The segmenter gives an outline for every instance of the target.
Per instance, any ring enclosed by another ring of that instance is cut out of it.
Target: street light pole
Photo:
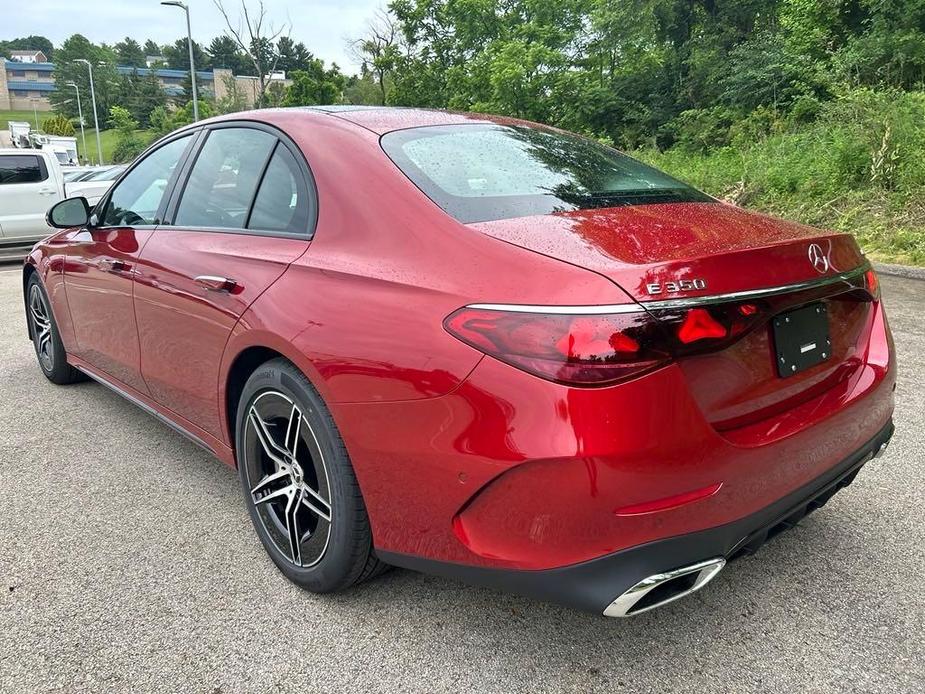
[[[193,106],[193,116],[194,122],[199,121],[198,97],[193,47],[193,41],[191,31],[190,15],[188,6],[183,2],[179,0],[163,0],[161,4],[167,6],[174,6],[183,9],[186,14],[186,18],[188,35],[188,42],[191,82]]]
[[[94,123],[96,131],[96,138],[98,154],[98,162],[101,166],[103,162],[98,116],[93,76],[93,72],[92,65],[88,59],[76,59],[76,62],[80,62],[87,65],[89,73],[89,79],[93,112],[94,118]]]
[[[87,149],[81,101],[79,87],[76,82],[68,82],[67,85],[75,88],[77,95],[77,100],[80,126],[83,149],[84,156],[88,158]]]

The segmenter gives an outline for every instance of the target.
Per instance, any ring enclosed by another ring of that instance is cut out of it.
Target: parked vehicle
[[[13,258],[22,259],[35,242],[52,232],[44,219],[50,206],[65,197],[66,187],[61,168],[54,153],[42,150],[20,149],[0,149],[0,260]]]
[[[32,130],[30,123],[23,121],[7,121],[13,147],[22,148],[27,148],[31,147],[29,137]]]
[[[64,167],[73,167],[79,164],[76,138],[71,136],[55,136],[42,134],[38,142],[38,148],[53,152],[58,160],[60,165]]]
[[[90,207],[94,206],[109,189],[113,183],[124,171],[126,166],[116,166],[99,168],[91,173],[70,185],[68,190],[70,197],[82,196],[86,198]]]
[[[66,183],[73,183],[85,179],[100,170],[99,167],[70,167],[63,170],[63,176]]]
[[[48,218],[61,231],[36,246],[23,268],[28,327],[41,370],[55,384],[90,376],[174,427],[239,471],[245,505],[266,551],[282,572],[301,587],[321,592],[343,589],[396,565],[506,588],[610,616],[638,614],[703,588],[732,558],[746,554],[829,499],[886,447],[891,435],[896,362],[876,275],[851,236],[789,223],[727,205],[592,140],[516,120],[411,109],[318,107],[241,113],[197,123],[162,139],[137,160],[94,210],[80,197],[56,204]]]

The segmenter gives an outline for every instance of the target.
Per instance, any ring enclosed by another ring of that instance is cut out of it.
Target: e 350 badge
[[[675,293],[701,290],[706,289],[706,280],[697,278],[699,279],[683,279],[670,281],[647,283],[646,288],[649,295],[657,295],[665,293]]]

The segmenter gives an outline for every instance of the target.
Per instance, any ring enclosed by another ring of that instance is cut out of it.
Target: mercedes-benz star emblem
[[[809,244],[808,253],[808,257],[810,262],[816,271],[822,274],[828,271],[830,264],[828,257],[820,245],[816,243]]]

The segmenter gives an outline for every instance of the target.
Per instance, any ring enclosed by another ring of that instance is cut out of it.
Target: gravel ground
[[[751,557],[732,563],[704,592],[631,620],[609,620],[513,596],[397,570],[345,595],[317,596],[295,589],[271,564],[258,543],[240,498],[236,474],[166,427],[95,383],[56,388],[42,377],[24,335],[19,272],[0,267],[0,496],[0,692],[119,690],[222,693],[242,691],[537,691],[900,692],[925,690],[925,516],[922,502],[925,485],[925,283],[884,276],[883,286],[901,362],[894,441],[886,457],[871,464],[825,508]]]

